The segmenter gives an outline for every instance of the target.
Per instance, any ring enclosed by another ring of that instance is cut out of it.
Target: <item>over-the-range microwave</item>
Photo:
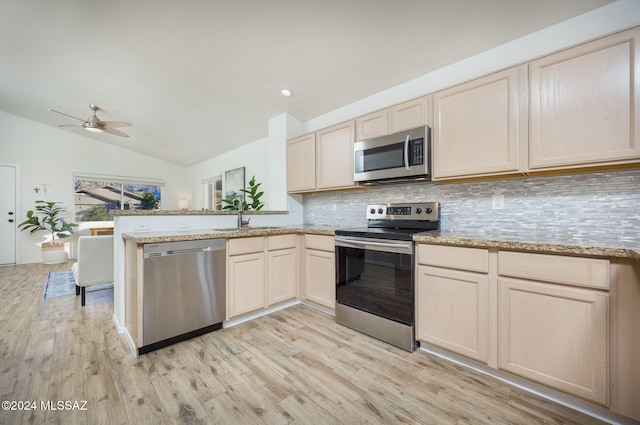
[[[410,180],[430,180],[431,176],[430,170],[431,158],[430,129],[428,125],[390,135],[358,141],[354,146],[354,178],[356,182],[373,184],[386,183],[392,183]]]

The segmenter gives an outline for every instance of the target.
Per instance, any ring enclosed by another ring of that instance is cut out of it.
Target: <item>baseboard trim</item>
[[[421,342],[419,349],[428,353],[487,375],[526,391],[585,414],[600,420],[616,425],[636,425],[639,423],[632,419],[614,413],[605,408],[527,380],[503,371],[494,369],[486,365],[465,357],[426,343]]]
[[[301,299],[297,299],[289,301],[270,307],[266,309],[251,313],[223,322],[223,328],[229,328],[251,320],[255,319],[292,306],[301,303]]]

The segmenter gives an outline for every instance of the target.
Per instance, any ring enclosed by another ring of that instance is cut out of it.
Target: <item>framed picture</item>
[[[224,195],[225,199],[232,195],[232,193],[236,192],[241,204],[244,199],[244,193],[240,192],[240,189],[245,189],[245,167],[240,167],[235,169],[229,170],[225,172],[224,191]]]

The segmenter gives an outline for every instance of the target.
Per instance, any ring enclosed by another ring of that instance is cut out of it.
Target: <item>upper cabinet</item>
[[[294,139],[287,141],[287,188],[288,192],[301,192],[314,190],[316,186],[316,159],[315,152],[316,148],[315,137],[313,133]]]
[[[389,110],[389,134],[391,134],[405,130],[427,125],[428,109],[428,97],[422,97],[417,99],[393,106]]]
[[[389,134],[388,129],[389,129],[388,122],[388,110],[385,109],[362,116],[357,119],[357,136],[358,140],[364,140]]]
[[[543,57],[539,59],[362,116],[356,119],[287,142],[287,179],[289,192],[306,192],[356,187],[353,181],[353,142],[368,139],[427,125],[432,127],[432,180],[446,180],[598,167],[613,167],[626,164],[640,165],[640,70],[640,26]]]
[[[355,121],[351,120],[292,140],[287,141],[287,191],[291,193],[310,192],[318,190],[343,189],[355,186],[353,175],[353,148],[355,140]]]
[[[640,131],[636,130],[640,122],[640,28],[635,28],[544,57],[530,63],[530,142],[529,167],[534,171],[548,169],[571,168],[615,164],[636,161],[640,158]]]
[[[357,140],[363,140],[395,133],[401,131],[427,125],[428,123],[428,116],[429,97],[427,96],[399,104],[383,110],[378,111],[362,116],[357,119]]]
[[[354,178],[353,159],[353,154],[355,139],[355,121],[350,121],[332,127],[321,130],[316,133],[316,185],[317,189],[330,189],[351,187],[355,186]]]
[[[526,150],[527,126],[526,65],[509,69],[441,91],[433,95],[434,109],[433,138],[433,179],[453,178],[512,173],[526,170],[524,154]]]

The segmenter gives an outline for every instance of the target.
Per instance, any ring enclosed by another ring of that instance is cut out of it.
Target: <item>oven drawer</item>
[[[418,244],[418,263],[424,265],[428,265],[447,268],[485,273],[488,273],[489,267],[489,257],[487,249],[425,244]]]

